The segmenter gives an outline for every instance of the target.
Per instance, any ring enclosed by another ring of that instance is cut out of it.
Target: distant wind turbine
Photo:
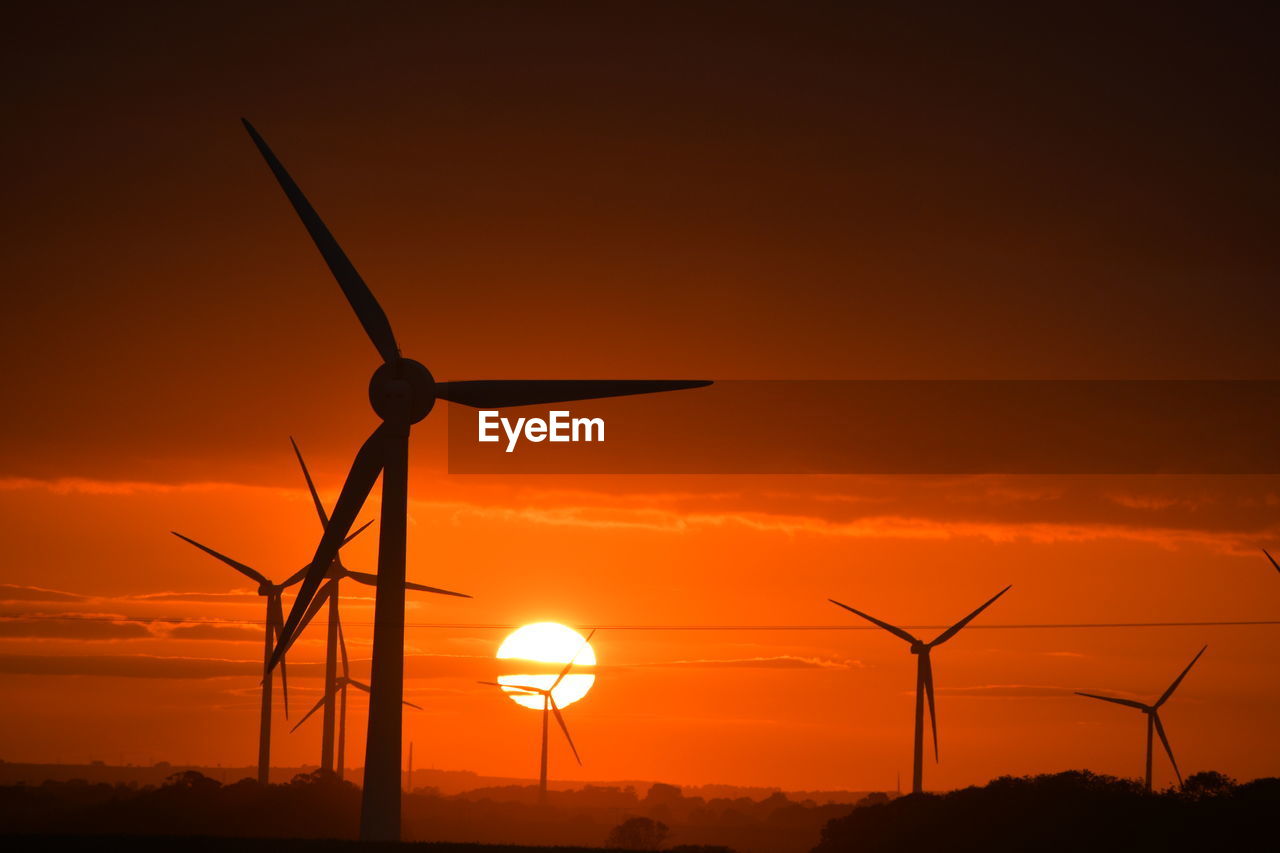
[[[1207,648],[1206,644],[1154,704],[1148,705],[1136,701],[1084,692],[1076,691],[1077,695],[1088,697],[1137,709],[1147,715],[1145,788],[1149,793],[1152,789],[1153,742],[1153,733],[1158,735],[1170,760],[1180,787],[1182,783],[1182,778],[1172,750],[1159,717],[1159,708],[1166,703],[1185,677]]]
[[[927,696],[936,762],[938,759],[938,744],[933,674],[930,658],[931,650],[949,640],[1012,587],[1008,585],[993,597],[927,644],[908,632],[833,599],[828,601],[863,618],[911,644],[910,652],[918,657],[916,688],[912,793],[922,793],[923,729],[924,701]]]
[[[370,686],[350,677],[349,661],[344,636],[339,622],[337,633],[341,657],[342,674],[330,682],[330,686],[311,709],[289,731],[294,732],[311,716],[319,709],[331,705],[331,697],[338,696],[340,705],[338,730],[336,775],[339,780],[343,780],[345,767],[345,745],[347,698],[347,689],[350,685],[367,693],[371,693]],[[401,704],[417,710],[423,709],[419,706],[406,700]]]
[[[246,119],[244,126],[325,261],[383,362],[370,379],[368,400],[382,422],[359,449],[273,652],[272,665],[276,664],[295,635],[337,551],[378,478],[382,479],[379,547],[369,714],[362,795],[360,838],[366,841],[397,841],[400,836],[403,665],[404,661],[404,591],[408,485],[408,456],[411,427],[425,418],[440,399],[480,409],[498,409],[693,388],[712,384],[705,380],[482,380],[439,383],[422,363],[402,356],[387,315],[323,221],[264,139]]]
[[[539,695],[543,696],[539,797],[539,803],[545,803],[547,795],[548,777],[548,757],[549,717],[553,713],[579,765],[583,764],[569,732],[567,725],[555,700],[553,692],[569,673],[581,652],[587,648],[597,629],[593,629],[586,638],[580,650],[572,657],[549,687],[545,688],[528,685],[507,684],[496,682],[481,681],[480,684],[498,687],[507,692],[519,695]]]
[[[269,761],[272,711],[272,672],[271,663],[274,643],[279,639],[284,626],[282,603],[282,594],[285,589],[301,580],[306,568],[300,569],[282,583],[274,583],[261,573],[245,564],[224,555],[175,531],[170,533],[221,561],[258,584],[258,594],[266,598],[265,634],[258,764],[258,781],[262,784],[269,783]],[[288,714],[287,672],[281,660],[281,677],[286,719]],[[344,545],[365,529],[370,522],[360,528],[343,542]]]
[[[328,620],[326,646],[325,684],[329,686],[326,690],[322,730],[321,766],[324,771],[334,771],[335,735],[335,696],[332,686],[337,683],[337,651],[340,627],[339,614],[340,582],[345,578],[377,588],[377,577],[371,574],[349,570],[342,564],[341,554],[336,554],[326,576],[328,580],[317,595],[294,636],[300,636],[323,604],[328,603]],[[296,441],[290,436],[291,444],[303,475],[323,530],[328,524],[328,516]],[[468,598],[472,597],[465,594],[405,581],[404,589]]]

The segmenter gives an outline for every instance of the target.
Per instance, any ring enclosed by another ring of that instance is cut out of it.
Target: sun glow
[[[505,693],[518,704],[531,709],[543,710],[543,696],[523,693],[513,688],[523,686],[546,689],[551,687],[563,666],[572,660],[576,667],[554,688],[553,695],[556,705],[562,708],[584,697],[593,685],[596,677],[592,674],[577,672],[578,667],[588,667],[596,664],[595,652],[580,633],[559,623],[544,622],[523,626],[508,636],[499,647],[496,658],[513,661],[512,672],[497,677]],[[521,662],[532,662],[562,666],[540,666],[537,673],[522,671],[515,665]]]

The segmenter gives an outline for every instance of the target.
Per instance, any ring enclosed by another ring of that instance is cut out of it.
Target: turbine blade
[[[176,536],[228,565],[239,572],[260,584],[270,585],[270,581],[262,574],[246,565],[217,552],[210,548],[175,531],[171,531],[172,535]]]
[[[296,441],[290,435],[290,441],[298,461],[318,515],[323,529],[328,523],[328,517],[314,484]]]
[[[315,705],[308,711],[306,715],[302,718],[291,728],[290,733],[294,732],[314,714],[318,710],[323,706],[327,698],[327,695],[322,695]]]
[[[1266,549],[1262,549],[1263,552],[1267,557],[1275,569],[1280,573],[1280,565],[1270,553]]]
[[[550,707],[579,765],[582,765],[582,761],[570,734],[566,723],[562,716],[560,710],[553,697],[548,694],[548,698],[550,702]]]
[[[342,678],[349,678],[349,660],[340,616],[335,609],[336,622],[342,666]]]
[[[523,695],[536,695],[549,693],[545,689],[529,686],[505,684],[504,683],[485,681],[480,681],[476,683],[488,686],[495,686],[506,690],[519,691]]]
[[[908,632],[853,608],[834,599],[827,599],[832,603],[851,612],[876,625],[888,631],[898,637],[910,643],[919,643],[920,641]]]
[[[405,589],[466,598],[473,598],[470,595],[410,582],[404,582]],[[346,569],[343,574],[358,582],[370,586],[377,586],[377,576],[373,574]]]
[[[331,596],[337,593],[334,585],[331,580],[313,599],[307,611],[304,615],[292,640],[284,647],[286,652],[290,649],[294,641],[302,634]],[[276,647],[279,648],[279,642]]]
[[[326,226],[282,164],[256,130],[246,119],[242,119],[244,126],[307,230],[354,311],[365,331],[385,362],[393,362],[399,358],[399,350],[386,314]]]
[[[704,387],[713,383],[709,380],[473,380],[436,383],[435,392],[438,398],[475,408],[502,408],[654,393]]]
[[[370,520],[351,533],[344,539],[339,547],[344,547],[358,536],[372,524],[374,520]]]
[[[284,619],[280,591],[276,590],[270,598],[269,609],[270,613],[269,617],[273,626],[273,640],[278,639],[283,629]],[[285,716],[287,720],[290,714],[288,692],[287,667],[287,657],[282,657],[280,661],[280,670]]]
[[[975,610],[958,622],[953,625],[932,641],[929,645],[934,646],[940,645],[948,640],[962,629],[977,616],[997,600],[1011,588],[1011,584],[1007,586]]]
[[[404,586],[406,590],[412,590],[465,598],[472,599],[471,595],[428,586],[412,582],[405,582]]]
[[[935,750],[935,764],[940,761],[938,746],[935,699],[933,675],[930,657],[927,651],[920,655],[923,663],[924,688],[926,695],[932,731],[933,743]]]
[[[367,693],[371,693],[371,689],[369,685],[354,679],[346,679],[347,683]]]
[[[1206,644],[1195,656],[1187,666],[1155,703],[1153,707],[1158,709],[1168,700],[1194,665],[1207,649]]]
[[[305,575],[285,626],[284,633],[273,654],[272,665],[276,663],[279,657],[295,637],[299,623],[334,559],[340,546],[369,494],[383,467],[386,437],[389,433],[386,424],[381,424],[370,436],[358,451],[331,517]]]
[[[1183,781],[1177,763],[1160,719],[1157,712],[1152,711],[1152,717],[1155,728],[1173,767],[1174,771],[1179,783],[1179,787],[1182,787]]]
[[[422,710],[421,706],[415,704],[406,700],[402,700],[402,704],[414,709],[421,711]]]
[[[1079,695],[1138,709],[1144,711],[1148,709],[1146,705],[1135,701],[1078,691],[1074,692]]]
[[[597,629],[593,628],[589,633],[581,646],[562,670],[549,689],[547,689],[548,695],[557,687],[569,672],[576,661],[578,656],[587,648],[591,639],[594,635]]]

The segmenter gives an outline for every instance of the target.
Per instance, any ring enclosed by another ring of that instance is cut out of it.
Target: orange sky
[[[9,75],[17,133],[2,141],[13,202],[3,211],[11,282],[0,324],[5,419],[0,420],[0,611],[6,616],[71,613],[242,620],[260,618],[260,603],[238,576],[167,535],[175,528],[279,577],[303,564],[317,528],[286,441],[297,436],[330,503],[355,449],[375,423],[364,394],[376,356],[236,120],[248,114],[308,192],[388,311],[403,346],[441,377],[980,378],[1275,378],[1274,122],[1261,28],[1239,21],[963,18],[908,21],[817,6],[803,17],[738,6],[734,16],[628,8],[573,16],[463,4],[361,15],[308,3],[309,14],[74,8],[20,20]],[[475,601],[411,599],[409,622],[620,624],[839,624],[853,619],[825,602],[830,595],[899,624],[954,621],[1009,582],[1015,586],[983,619],[1015,623],[1276,618],[1280,579],[1255,549],[1279,543],[1277,478],[448,477],[444,472],[444,419],[438,412],[413,434],[409,577],[476,595]],[[909,774],[912,660],[902,642],[876,632],[601,632],[599,682],[567,713],[587,765],[573,777],[870,788]],[[1274,627],[1140,630],[968,630],[936,653],[942,765],[925,768],[929,788],[1073,766],[1130,775],[1142,769],[1142,721],[1134,714],[1069,695],[1076,688],[1154,697],[1205,641],[1211,647],[1163,716],[1184,771],[1214,768],[1242,777],[1276,774]],[[0,620],[0,758],[251,764],[255,751],[257,630],[19,619]],[[536,716],[477,687],[503,632],[411,628],[407,728],[419,764],[525,776],[536,771]],[[296,709],[314,702],[321,644],[314,636],[297,645]],[[367,672],[368,600],[345,601],[356,670]],[[277,738],[277,764],[318,760],[315,730]],[[350,546],[352,567],[374,569],[374,541]],[[362,709],[348,747],[360,762]]]

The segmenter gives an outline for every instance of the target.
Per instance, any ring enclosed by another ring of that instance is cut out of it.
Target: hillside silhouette
[[[519,785],[482,788],[448,796],[426,787],[403,795],[404,839],[499,845],[601,847],[607,843],[643,850],[656,840],[665,849],[700,847],[732,848],[743,853],[806,853],[819,839],[822,828],[830,819],[847,815],[855,805],[795,802],[778,792],[762,799],[686,797],[677,786],[657,783],[641,796],[631,787],[588,786],[576,791],[550,791],[547,806],[538,806],[538,786]],[[262,785],[252,778],[225,785],[194,770],[173,773],[162,785],[110,784],[75,780],[0,787],[0,825],[9,834],[45,834],[331,839],[354,839],[358,836],[360,789],[321,771],[298,775],[287,785]],[[638,820],[662,825],[663,832],[644,831]],[[889,799],[885,793],[864,797],[863,805]]]
[[[1001,853],[1005,851],[1199,851],[1228,849],[1246,840],[1272,837],[1275,816],[1280,810],[1280,779],[1265,777],[1242,785],[1215,771],[1189,776],[1183,788],[1148,794],[1140,782],[1079,771],[1030,777],[1000,777],[981,787],[972,787],[943,794],[913,795],[855,810],[829,823],[813,853],[866,853],[938,850]]]

